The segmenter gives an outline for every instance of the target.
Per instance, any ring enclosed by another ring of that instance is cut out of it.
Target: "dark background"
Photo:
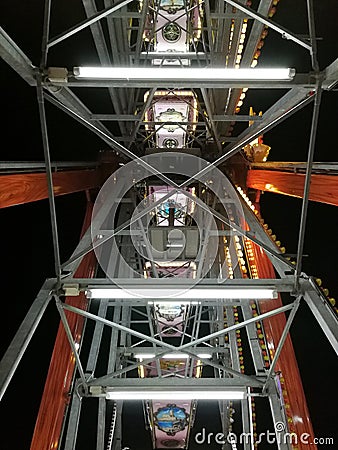
[[[1,347],[4,352],[46,277],[54,276],[53,256],[48,201],[44,201],[0,210],[2,270],[1,297],[2,306]],[[58,324],[58,316],[54,307],[51,303],[1,404],[2,430],[0,449],[28,449]],[[297,314],[292,330],[292,335],[316,437],[332,437],[335,431],[337,394],[337,367],[335,355],[316,322],[304,304]],[[43,154],[35,89],[27,85],[14,71],[1,61],[1,77],[2,133],[1,161],[43,161]],[[310,202],[305,245],[304,272],[323,279],[323,286],[329,289],[331,296],[338,298],[336,254],[338,250],[337,226],[338,222],[337,207]],[[98,152],[106,147],[94,135],[47,103],[47,119],[52,161],[96,160]],[[43,13],[43,2],[39,0],[21,1],[14,0],[1,5],[1,25],[35,64],[39,66]],[[271,146],[269,161],[306,161],[312,110],[311,104],[265,135],[264,142]],[[262,215],[289,253],[296,253],[302,200],[265,193],[261,201]],[[56,204],[62,262],[69,257],[78,241],[86,204],[84,192],[56,198]],[[337,29],[338,7],[336,0],[315,2],[315,10],[320,68],[324,68],[338,56]],[[310,59],[305,49],[283,39],[273,31],[269,31],[258,66],[279,66],[294,67],[299,72],[310,70]],[[314,161],[337,161],[337,115],[338,103],[337,92],[324,92]],[[52,49],[50,64],[69,67],[83,64],[97,63],[90,34],[87,30]],[[274,20],[300,35],[307,34],[305,0],[280,0]],[[84,15],[81,3],[62,0],[53,4],[51,35],[55,35],[83,19]],[[279,97],[280,92],[249,91],[240,113],[247,114],[251,104],[256,111],[265,110]],[[88,106],[94,113],[109,112],[103,93],[93,89],[85,99]],[[131,445],[132,450],[142,449],[141,439],[130,439],[125,442]],[[142,423],[132,423],[135,418],[130,415],[131,428],[136,427],[139,434],[143,428]],[[212,406],[208,405],[212,416]]]

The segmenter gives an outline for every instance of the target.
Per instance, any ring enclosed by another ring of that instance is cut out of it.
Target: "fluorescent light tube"
[[[201,80],[205,79],[210,80],[230,80],[234,81],[239,80],[272,80],[292,80],[295,74],[295,70],[288,68],[245,68],[241,69],[223,68],[213,68],[209,67],[205,68],[149,67],[74,67],[73,71],[75,78],[117,80],[143,80],[154,81],[166,79],[171,80]]]
[[[159,301],[149,301],[148,304],[150,305],[154,305],[161,307],[167,307],[180,306],[193,305],[197,305],[201,303],[197,301],[182,301],[176,302],[172,301],[168,302],[167,301],[163,302]]]
[[[162,357],[165,359],[188,359],[189,357],[189,355],[185,353],[168,353],[170,354],[166,354]]]
[[[197,354],[197,357],[204,359],[210,359],[212,356],[212,354],[208,353],[201,353]]]
[[[146,391],[114,390],[106,393],[106,399],[117,400],[174,400],[208,400],[212,399],[217,400],[239,400],[244,399],[246,394],[245,391],[237,390],[209,390],[205,391],[191,390],[152,390]]]
[[[167,286],[160,288],[128,288],[128,290],[117,288],[89,288],[87,291],[87,298],[102,299],[106,298],[110,299],[120,299],[147,298],[156,299],[165,298],[184,299],[271,299],[276,298],[277,294],[274,289],[266,288],[251,288],[247,289],[243,288],[231,288],[221,287],[217,289],[214,288],[206,289],[195,288],[184,291],[177,289],[171,289]]]
[[[140,354],[136,354],[133,356],[137,359],[146,359],[155,358],[156,355],[154,354],[148,353],[150,354],[146,353],[142,354],[142,353]]]
[[[170,353],[162,356],[161,358],[166,359],[188,359],[189,355],[185,353]],[[135,359],[140,359],[155,358],[155,354],[149,353],[139,353],[134,355]],[[196,355],[197,356],[195,357],[208,359],[212,357],[213,356],[209,353],[200,353]]]

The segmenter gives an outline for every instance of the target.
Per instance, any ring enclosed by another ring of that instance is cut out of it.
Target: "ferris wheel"
[[[50,300],[54,299],[61,321],[30,449],[52,448],[70,450],[82,447],[87,439],[94,448],[112,450],[176,448],[187,449],[206,444],[223,449],[259,449],[263,437],[259,417],[265,417],[273,428],[275,448],[280,450],[305,449],[315,438],[289,329],[301,304],[307,304],[333,347],[337,348],[337,307],[319,281],[303,272],[302,263],[308,199],[338,205],[337,163],[312,163],[322,91],[332,91],[337,79],[337,60],[321,72],[318,66],[312,4],[308,1],[309,39],[305,39],[272,21],[279,0],[242,1],[228,0],[133,0],[96,2],[84,0],[77,5],[86,15],[78,24],[55,36],[51,36],[50,2],[46,1],[41,68],[35,67],[4,31],[1,36],[4,59],[31,85],[37,87],[47,175],[47,190],[40,190],[44,180],[33,166],[20,167],[21,172],[4,179],[7,187],[26,176],[33,186],[26,198],[19,189],[15,199],[0,195],[4,207],[49,197],[52,222],[56,277],[47,280],[4,358],[2,386],[4,392],[21,357],[20,347],[26,347]],[[108,146],[96,164],[53,164],[49,150],[45,105],[46,101],[91,131]],[[307,163],[266,161],[273,152],[263,135],[310,103],[314,104]],[[260,195],[264,191],[303,197],[297,255],[290,255],[265,222],[261,214]],[[66,262],[60,261],[55,196],[83,190],[87,192],[87,207],[81,239]],[[312,73],[298,73],[292,68],[261,68],[258,62],[270,29],[309,52]],[[77,43],[93,48],[98,64],[87,66],[88,57],[69,59],[60,68],[58,49],[85,31],[91,31]],[[264,113],[241,113],[252,90],[276,90],[282,94]],[[203,420],[214,428],[200,432]],[[293,442],[306,434],[309,442]],[[207,409],[205,401],[212,401],[216,407]],[[96,106],[92,112],[85,100]]]

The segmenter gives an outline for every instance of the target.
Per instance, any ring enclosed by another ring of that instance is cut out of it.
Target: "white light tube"
[[[156,355],[154,354],[148,353],[150,354],[146,353],[143,353],[145,354],[136,354],[133,356],[137,359],[142,359],[140,360],[151,358],[155,358]]]
[[[208,400],[212,399],[219,400],[240,400],[244,399],[246,395],[244,391],[218,390],[206,390],[208,391],[188,390],[184,391],[178,390],[163,391],[159,390],[139,391],[122,391],[117,390],[106,393],[106,399],[117,400],[166,400],[164,401],[173,400],[202,400],[204,399]]]
[[[150,305],[154,305],[161,307],[167,307],[180,306],[193,305],[197,305],[201,303],[197,301],[182,301],[176,302],[172,301],[168,302],[154,301],[149,301],[148,304]]]
[[[149,67],[74,67],[73,71],[75,78],[116,80],[141,80],[156,81],[165,79],[174,80],[201,80],[205,79],[210,80],[230,80],[234,81],[239,80],[267,80],[292,80],[295,75],[295,70],[290,68],[245,68],[241,69],[225,68],[213,68],[209,67],[205,68]]]
[[[201,353],[197,354],[197,357],[204,359],[208,359],[212,358],[212,354],[208,353]]]
[[[87,298],[102,299],[106,298],[111,299],[122,299],[145,298],[158,299],[163,298],[186,299],[272,299],[277,297],[276,290],[269,288],[228,288],[224,287],[216,289],[203,289],[195,288],[184,291],[177,289],[170,289],[167,285],[161,289],[157,288],[151,289],[129,287],[128,290],[116,288],[89,288],[86,292]]]
[[[189,357],[189,355],[185,353],[168,353],[170,354],[166,354],[162,357],[165,359],[188,359]]]
[[[172,353],[170,354],[166,354],[161,357],[164,359],[188,359],[189,355],[185,353]],[[155,354],[147,353],[141,353],[133,355],[136,359],[140,359],[155,358]],[[213,356],[209,353],[201,353],[196,355],[197,356],[195,357],[208,359],[212,357]]]

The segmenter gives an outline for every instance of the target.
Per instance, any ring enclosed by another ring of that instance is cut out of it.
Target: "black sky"
[[[48,202],[44,201],[0,210],[2,273],[2,353],[6,348],[46,277],[53,276],[52,246]],[[1,450],[28,449],[58,323],[58,317],[53,305],[50,305],[1,405],[3,434],[0,446]],[[337,365],[335,355],[308,310],[303,306],[297,315],[292,333],[316,436],[332,436],[335,431],[337,395]],[[1,161],[43,161],[43,153],[35,90],[27,85],[15,72],[1,61],[2,135]],[[338,212],[334,206],[310,203],[305,246],[304,271],[323,279],[323,284],[338,301],[337,266],[338,240],[337,236]],[[47,104],[47,118],[52,160],[96,160],[98,151],[106,147],[98,138],[51,106]],[[42,0],[12,1],[1,5],[1,25],[35,64],[39,65],[43,4]],[[271,146],[269,161],[306,161],[312,108],[311,104],[264,136],[265,142]],[[301,200],[266,193],[262,197],[262,215],[289,253],[296,253],[301,206]],[[56,204],[62,261],[68,257],[78,241],[85,208],[85,194],[80,193],[56,198]],[[337,23],[338,5],[335,0],[323,0],[315,4],[319,59],[321,70],[338,57]],[[337,161],[337,124],[338,96],[337,91],[323,94],[315,157],[315,161]],[[259,61],[260,66],[273,65],[295,67],[299,72],[310,70],[310,60],[305,50],[270,31]],[[51,53],[51,65],[71,66],[96,62],[90,37],[86,30],[82,36],[67,42]],[[300,35],[307,34],[305,0],[280,0],[274,20]],[[82,6],[70,6],[70,2],[63,0],[53,7],[52,22],[52,36],[83,19]],[[273,102],[274,93],[249,91],[241,112],[246,114],[250,105],[257,111],[266,109]],[[98,102],[103,94],[94,92],[87,105],[97,113],[106,112],[104,100]],[[87,51],[82,50],[85,39]]]

